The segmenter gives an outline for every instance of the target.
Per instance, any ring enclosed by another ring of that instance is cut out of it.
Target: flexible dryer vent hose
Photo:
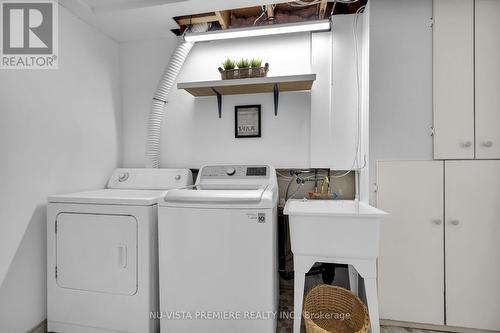
[[[148,130],[148,135],[146,149],[146,168],[159,168],[160,154],[161,128],[164,116],[165,108],[169,100],[169,93],[177,78],[184,64],[186,59],[194,45],[192,42],[183,42],[175,50],[163,74],[153,98],[151,112],[149,117]],[[194,24],[191,28],[191,32],[204,32],[208,30],[208,23],[202,24]]]

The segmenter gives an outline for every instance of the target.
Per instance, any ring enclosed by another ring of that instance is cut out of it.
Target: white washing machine
[[[191,333],[195,332],[214,333],[276,333],[279,289],[277,270],[277,213],[278,189],[275,170],[268,166],[227,166],[205,166],[200,171],[194,187],[169,191],[159,205],[160,308],[163,317],[160,323],[162,333]]]
[[[150,312],[158,311],[157,202],[165,193],[167,189],[183,187],[192,184],[191,170],[155,169],[118,169],[113,172],[106,189],[71,194],[50,196],[47,213],[47,271],[48,331],[64,333],[100,333],[121,332],[148,333],[159,332],[158,322]]]

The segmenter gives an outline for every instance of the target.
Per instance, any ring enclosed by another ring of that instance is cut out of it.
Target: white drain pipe
[[[146,168],[159,168],[160,151],[161,127],[165,111],[165,107],[168,102],[169,93],[177,78],[184,64],[186,59],[195,43],[193,42],[183,42],[175,50],[163,74],[153,98],[152,109],[149,117],[148,134],[146,149]],[[190,32],[206,32],[208,29],[208,23],[202,24],[194,24],[191,28]]]

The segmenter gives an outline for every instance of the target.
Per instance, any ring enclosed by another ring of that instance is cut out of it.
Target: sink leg
[[[294,277],[294,316],[293,329],[293,333],[300,333],[303,302],[304,293],[305,273],[295,270]]]
[[[356,270],[353,265],[348,265],[349,282],[350,290],[356,295],[358,295],[358,274]]]
[[[377,285],[376,278],[365,278],[364,280],[369,314],[371,325],[371,333],[380,333],[379,318],[378,302],[377,289]]]

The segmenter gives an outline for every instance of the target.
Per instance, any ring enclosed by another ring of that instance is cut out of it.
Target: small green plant
[[[253,58],[255,59],[251,59],[250,64],[251,67],[254,68],[260,68],[262,64],[262,61],[263,60],[259,59]]]
[[[246,59],[241,59],[237,61],[236,64],[239,69],[243,69],[250,68],[250,61]]]
[[[234,61],[229,58],[227,58],[222,64],[224,70],[234,70],[236,65]]]

